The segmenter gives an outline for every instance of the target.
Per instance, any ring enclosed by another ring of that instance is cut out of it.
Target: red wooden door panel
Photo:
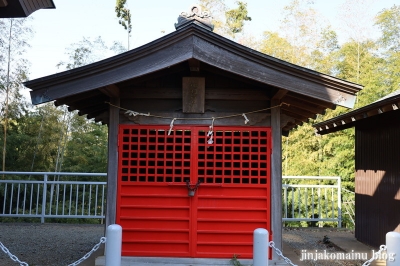
[[[250,258],[252,254],[252,236],[254,229],[261,227],[270,229],[270,191],[269,187],[270,175],[270,128],[228,127],[218,127],[214,133],[214,144],[207,144],[208,127],[186,126],[175,126],[168,136],[169,126],[141,126],[121,125],[119,137],[119,187],[117,205],[117,221],[123,228],[123,256],[167,256],[190,257],[231,258],[233,254],[238,254],[243,258]],[[186,180],[192,185],[201,182],[194,196],[189,198]]]

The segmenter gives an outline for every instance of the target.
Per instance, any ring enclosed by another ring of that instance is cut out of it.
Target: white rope
[[[209,128],[209,130],[207,134],[207,138],[208,136],[209,138],[207,142],[207,143],[211,145],[212,143],[213,145],[213,139],[214,123],[215,119],[216,118],[212,117],[212,123]]]
[[[246,124],[250,121],[249,120],[244,112],[242,115],[245,119],[244,123]]]
[[[170,135],[173,129],[174,123],[176,119],[177,118],[173,118],[170,124],[170,128],[168,132],[168,137]]]
[[[126,114],[130,116],[139,116],[137,115],[164,119],[185,120],[206,120],[215,119],[213,120],[219,119],[223,119],[241,116],[245,117],[245,122],[247,125],[246,121],[249,122],[249,119],[247,119],[246,114],[249,114],[261,112],[273,109],[274,108],[280,107],[284,105],[290,106],[291,105],[284,102],[281,103],[281,104],[267,108],[262,109],[248,112],[240,114],[236,114],[218,117],[206,118],[202,117],[182,118],[177,118],[164,116],[152,115],[149,113],[146,114],[135,111],[130,110],[119,106],[114,105],[109,102],[106,101],[107,104],[114,107],[125,111],[125,115]]]
[[[135,111],[129,110],[128,110],[124,113],[130,116],[135,116],[139,115],[144,116],[150,116],[150,113],[144,114],[146,113],[140,113]]]

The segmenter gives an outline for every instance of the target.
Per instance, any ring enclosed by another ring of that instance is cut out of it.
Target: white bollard
[[[269,240],[269,234],[267,230],[262,228],[259,228],[254,230],[253,239],[253,266],[268,266],[268,256],[269,244],[268,246]]]
[[[400,233],[396,232],[388,232],[386,235],[386,249],[387,247],[386,256],[386,266],[399,266],[400,264]]]
[[[112,224],[107,227],[106,234],[105,258],[105,266],[121,266],[121,257],[122,235],[122,228],[120,225],[116,224]]]

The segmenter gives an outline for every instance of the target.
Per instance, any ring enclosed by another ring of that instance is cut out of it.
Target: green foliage
[[[234,34],[241,32],[243,29],[245,20],[246,21],[251,21],[251,17],[248,16],[247,5],[248,4],[243,2],[239,1],[235,3],[239,6],[235,9],[232,9],[226,12],[226,22],[228,26],[230,31]]]
[[[125,7],[126,3],[126,0],[117,0],[116,3],[115,11],[118,18],[120,18],[119,22],[124,28],[126,30],[130,33],[132,29],[131,18],[131,14],[129,9]]]
[[[129,10],[126,6],[126,0],[116,0],[116,4],[115,9],[116,14],[119,19],[119,24],[127,31],[128,35],[128,46],[127,44],[128,49],[128,51],[130,47],[129,42],[131,30],[132,30],[131,15],[130,8]]]
[[[316,27],[317,15],[307,2],[294,0],[285,9],[286,15],[281,27],[283,35],[273,32],[266,32],[260,47],[260,51],[292,63],[310,67],[321,72],[364,85],[364,89],[358,93],[355,109],[371,103],[397,89],[400,79],[400,56],[396,49],[399,45],[400,19],[400,10],[398,6],[386,9],[378,15],[376,23],[383,32],[383,36],[377,41],[370,39],[363,39],[351,40],[339,45],[337,35],[329,26],[320,25]],[[327,175],[342,176],[342,186],[354,191],[354,177],[355,173],[354,160],[354,128],[322,136],[315,135],[312,125],[339,115],[349,111],[344,108],[339,107],[334,110],[327,110],[324,115],[319,115],[315,120],[311,120],[291,131],[289,136],[283,138],[283,175]],[[312,35],[313,40],[309,40]]]
[[[233,253],[232,260],[231,258],[230,263],[234,266],[245,266],[238,260],[238,256],[240,255],[234,254]]]
[[[376,25],[381,29],[382,35],[380,39],[380,43],[386,48],[390,50],[400,52],[400,5],[395,5],[389,9],[385,9],[378,14],[376,18]]]
[[[225,23],[223,17],[225,17],[226,10],[227,8],[223,0],[199,0],[199,6],[200,6],[202,10],[207,11],[210,15],[211,13],[212,21],[213,25],[214,23],[214,32],[223,35],[226,33],[225,28]]]
[[[388,92],[392,92],[399,89],[400,79],[400,12],[400,6],[395,5],[389,9],[385,9],[377,15],[375,24],[379,27],[382,32],[382,35],[378,42],[383,48],[383,55],[385,60],[385,64],[382,69],[381,73],[385,73],[385,83]]]
[[[64,166],[63,167],[64,171],[71,172],[95,172],[99,173],[106,172],[107,160],[107,127],[100,124],[89,121],[90,122],[85,121],[83,117],[78,117],[74,121],[72,127],[76,129],[71,134],[70,139],[67,144],[65,157],[63,161]]]
[[[259,48],[260,51],[271,56],[290,62],[294,62],[295,60],[296,55],[295,54],[295,50],[288,40],[280,36],[279,35],[278,33],[265,31],[267,32],[264,32],[263,39]]]

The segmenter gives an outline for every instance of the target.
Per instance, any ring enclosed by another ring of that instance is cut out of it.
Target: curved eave
[[[152,42],[122,54],[82,67],[41,78],[25,82],[25,86],[31,89],[32,104],[38,104],[85,92],[141,76],[164,69],[192,58],[215,66],[219,68],[244,77],[269,85],[330,103],[352,108],[354,104],[356,91],[362,90],[362,86],[285,62],[243,46],[202,28],[195,24],[191,24]]]
[[[336,117],[314,125],[313,126],[318,134],[322,135],[350,128],[356,125],[359,121],[368,119],[372,117],[395,111],[399,111],[400,105],[400,93],[391,97],[380,100],[371,104],[342,115]]]
[[[5,6],[0,5],[0,18],[22,18],[27,17],[34,12],[41,9],[52,9],[56,8],[53,0],[2,0]]]

